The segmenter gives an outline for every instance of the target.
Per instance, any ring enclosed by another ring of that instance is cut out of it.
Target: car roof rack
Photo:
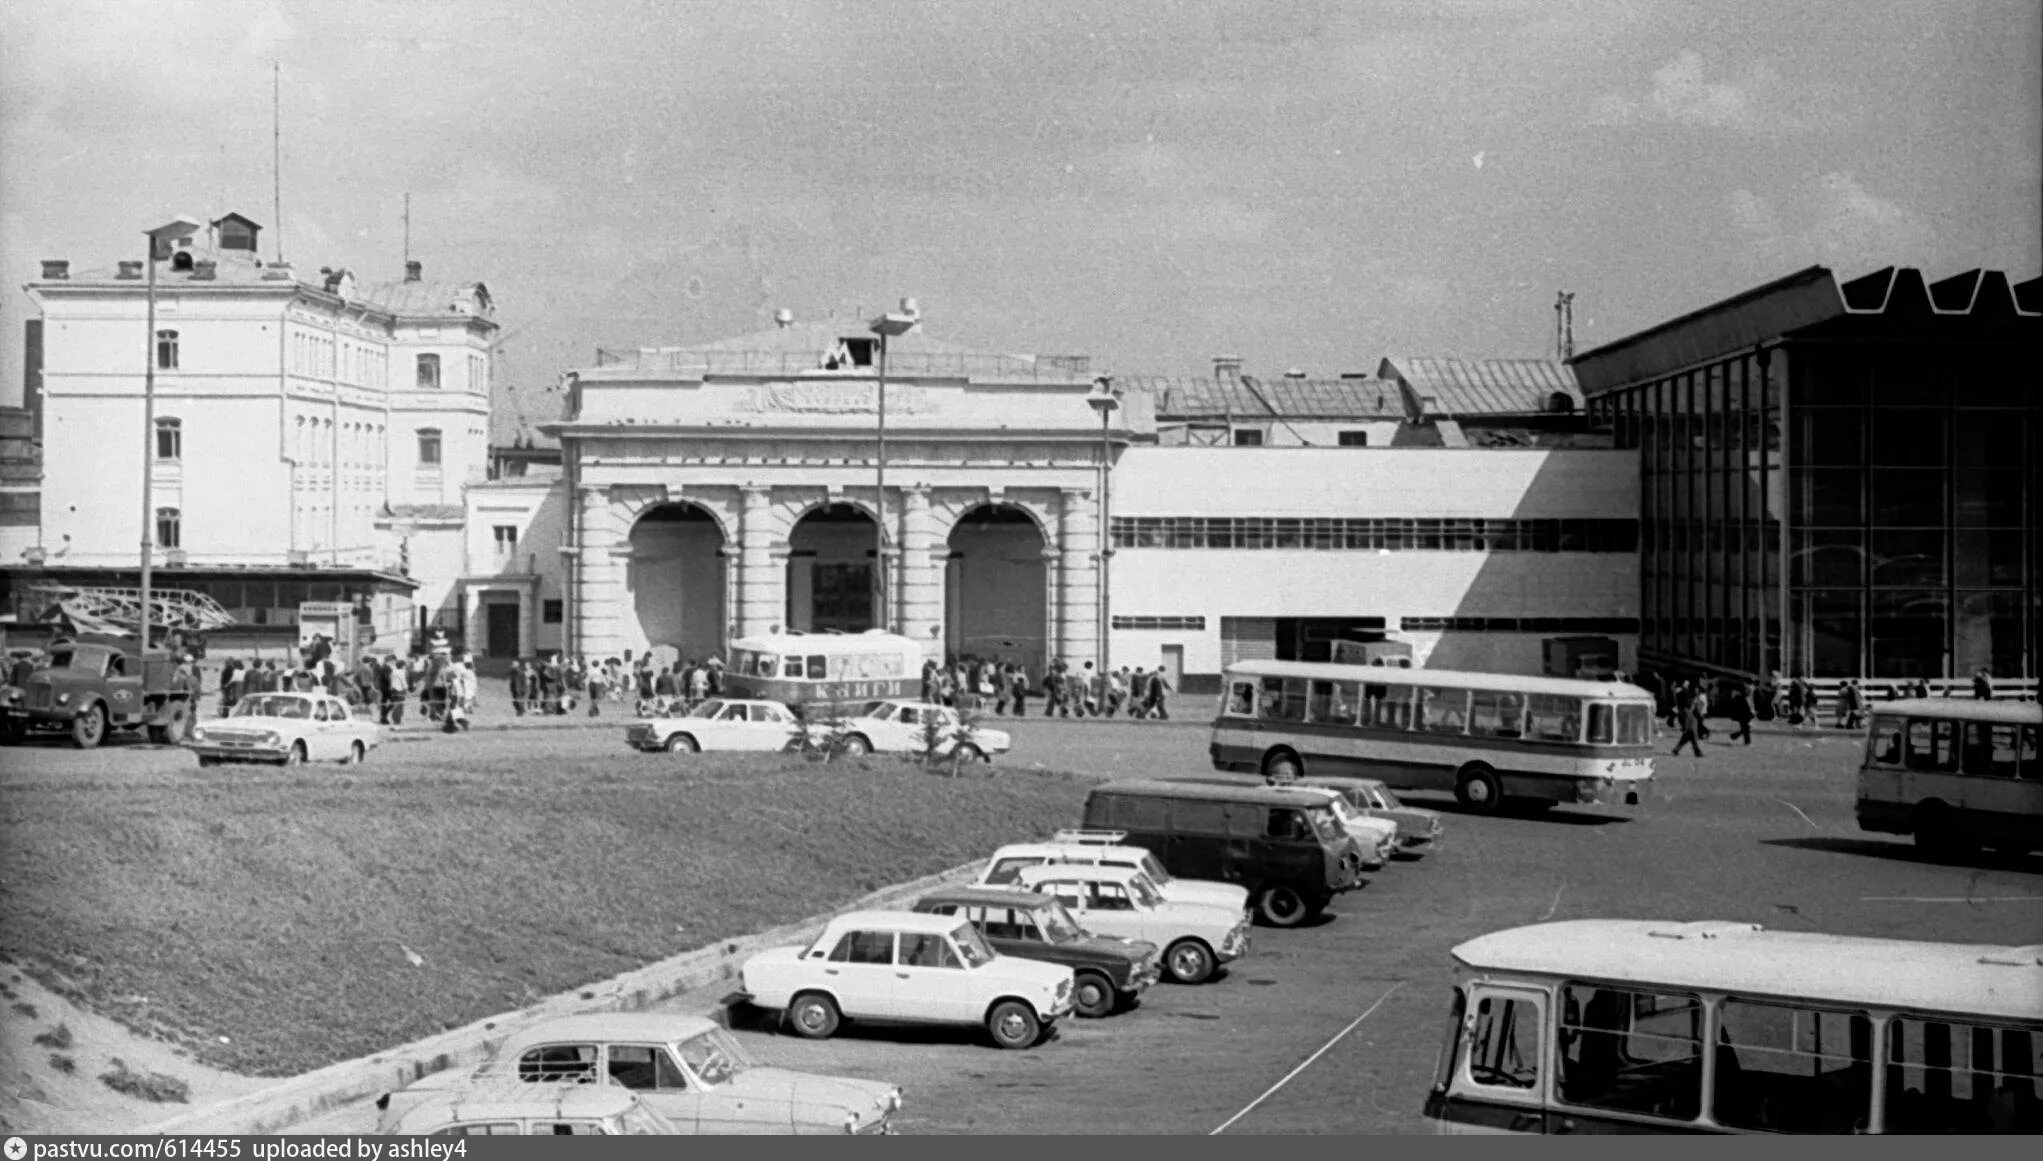
[[[1076,843],[1098,845],[1123,845],[1128,836],[1125,830],[1070,828],[1057,830],[1052,836],[1051,841],[1056,842]]]

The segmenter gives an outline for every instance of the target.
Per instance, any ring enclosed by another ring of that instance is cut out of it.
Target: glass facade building
[[[1996,678],[2034,679],[2039,664],[2039,452],[2043,452],[2038,356],[2043,350],[2039,280],[2013,286],[1998,272],[1974,272],[1928,286],[1914,269],[1890,269],[1841,285],[1819,266],[1578,357],[1574,364],[1593,415],[1641,457],[1641,662],[1654,666],[1759,677],[1775,671],[1821,679],[1958,679],[1987,668]]]

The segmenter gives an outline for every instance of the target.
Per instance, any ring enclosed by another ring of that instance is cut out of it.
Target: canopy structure
[[[61,621],[77,632],[132,637],[142,614],[139,589],[46,584],[29,586],[30,595],[49,603],[34,619],[43,622]],[[236,620],[211,597],[202,593],[176,589],[156,589],[151,592],[150,624],[161,631],[204,632],[233,625]]]

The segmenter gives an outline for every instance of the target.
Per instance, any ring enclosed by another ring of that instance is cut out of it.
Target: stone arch
[[[738,546],[714,507],[694,500],[658,497],[632,507],[619,550],[625,558],[626,599],[620,634],[622,647],[639,652],[652,651],[661,664],[672,664],[674,658],[700,658],[723,652],[730,611],[726,609],[729,571]]]
[[[1051,523],[1026,503],[1002,497],[974,501],[955,513],[944,536],[944,615],[946,652],[953,657],[972,656],[1019,664],[1034,678],[1055,649],[1048,587],[1054,575],[1051,559],[1055,545]]]
[[[874,589],[876,516],[872,505],[841,496],[833,496],[789,508],[794,514],[785,529],[786,553],[785,626],[797,630],[857,632],[880,624]]]

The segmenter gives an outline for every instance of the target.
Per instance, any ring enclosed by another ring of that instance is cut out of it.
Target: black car
[[[1075,977],[1074,1010],[1083,1017],[1103,1017],[1130,1006],[1160,975],[1160,960],[1154,943],[1095,935],[1084,930],[1056,898],[1024,890],[980,887],[963,887],[927,894],[914,904],[913,911],[969,918],[998,953],[1071,967]]]

